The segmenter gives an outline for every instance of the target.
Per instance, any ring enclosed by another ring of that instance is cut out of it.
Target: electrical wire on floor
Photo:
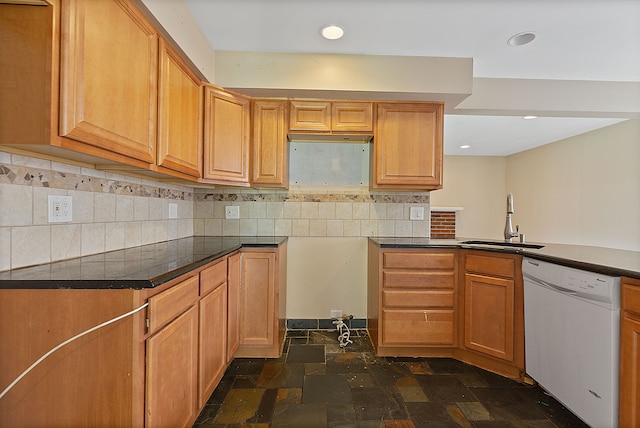
[[[143,309],[149,305],[146,303],[141,306],[131,311],[104,322],[85,331],[76,335],[53,348],[37,360],[20,375],[6,388],[0,393],[0,400],[23,378],[34,368],[49,356],[59,349],[68,344],[85,335],[129,316]]]
[[[348,327],[344,322],[344,319],[352,319],[353,317],[352,315],[348,315],[350,316],[337,319],[332,322],[335,324],[339,334],[338,336],[339,346],[342,348],[346,347],[348,344],[353,343],[350,339],[350,331]]]

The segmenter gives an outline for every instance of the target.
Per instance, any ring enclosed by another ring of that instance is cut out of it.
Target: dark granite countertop
[[[369,238],[382,248],[454,248],[475,249],[512,254],[520,254],[524,256],[585,270],[616,276],[626,276],[640,279],[640,252],[634,251],[591,246],[545,243],[527,243],[543,245],[541,249],[505,246],[486,244],[466,244],[465,241],[475,241],[479,239],[469,238],[443,239],[417,238],[379,238]],[[483,240],[499,244],[502,242],[495,240]]]
[[[102,289],[106,288],[121,289],[134,289],[153,288],[236,250],[244,246],[277,247],[285,241],[288,237],[214,237],[196,236],[135,247],[23,268],[0,272],[0,289],[25,289],[29,288],[46,289]]]

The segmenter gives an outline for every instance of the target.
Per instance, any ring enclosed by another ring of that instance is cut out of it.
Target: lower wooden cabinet
[[[370,243],[369,252],[369,285],[368,298],[369,330],[378,354],[386,356],[419,356],[440,355],[456,345],[456,331],[457,319],[455,310],[456,294],[456,255],[455,250],[427,249],[380,249]]]
[[[190,426],[197,417],[198,407],[197,398],[198,344],[198,311],[197,306],[193,305],[188,310],[148,339],[147,344],[145,419],[145,427],[181,427]]]
[[[522,377],[524,369],[524,310],[523,289],[521,269],[522,257],[518,255],[506,255],[488,252],[465,250],[460,250],[460,265],[464,270],[464,274],[460,281],[460,335],[463,339],[460,348],[465,352],[458,352],[458,356],[465,361],[489,370],[511,377]]]
[[[640,280],[623,277],[621,281],[621,297],[620,355],[619,416],[619,426],[627,428],[640,427]]]
[[[278,248],[245,248],[241,249],[240,314],[240,342],[236,355],[240,357],[280,357],[286,331],[286,242]]]
[[[201,298],[199,302],[199,345],[198,400],[199,408],[202,408],[222,377],[227,365],[227,320],[228,310],[227,303],[228,295],[227,272],[227,258],[225,257],[220,261],[200,273],[200,282]]]
[[[239,346],[240,334],[239,326],[240,318],[240,253],[236,252],[228,257],[228,294],[227,299],[228,303],[227,324],[227,349],[226,356],[227,364],[232,360]]]

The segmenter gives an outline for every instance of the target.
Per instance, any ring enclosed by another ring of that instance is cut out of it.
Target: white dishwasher
[[[620,278],[576,269],[524,257],[522,269],[524,281],[525,339],[526,372],[546,390],[585,422],[595,428],[609,428],[618,427],[619,316],[619,296]]]

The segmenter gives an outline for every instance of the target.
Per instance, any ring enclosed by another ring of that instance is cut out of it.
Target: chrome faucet
[[[513,237],[518,237],[519,226],[517,224],[515,234],[513,230],[512,220],[512,216],[514,212],[513,203],[513,194],[509,193],[507,197],[507,210],[505,227],[504,232],[504,237],[506,242],[512,242]]]

